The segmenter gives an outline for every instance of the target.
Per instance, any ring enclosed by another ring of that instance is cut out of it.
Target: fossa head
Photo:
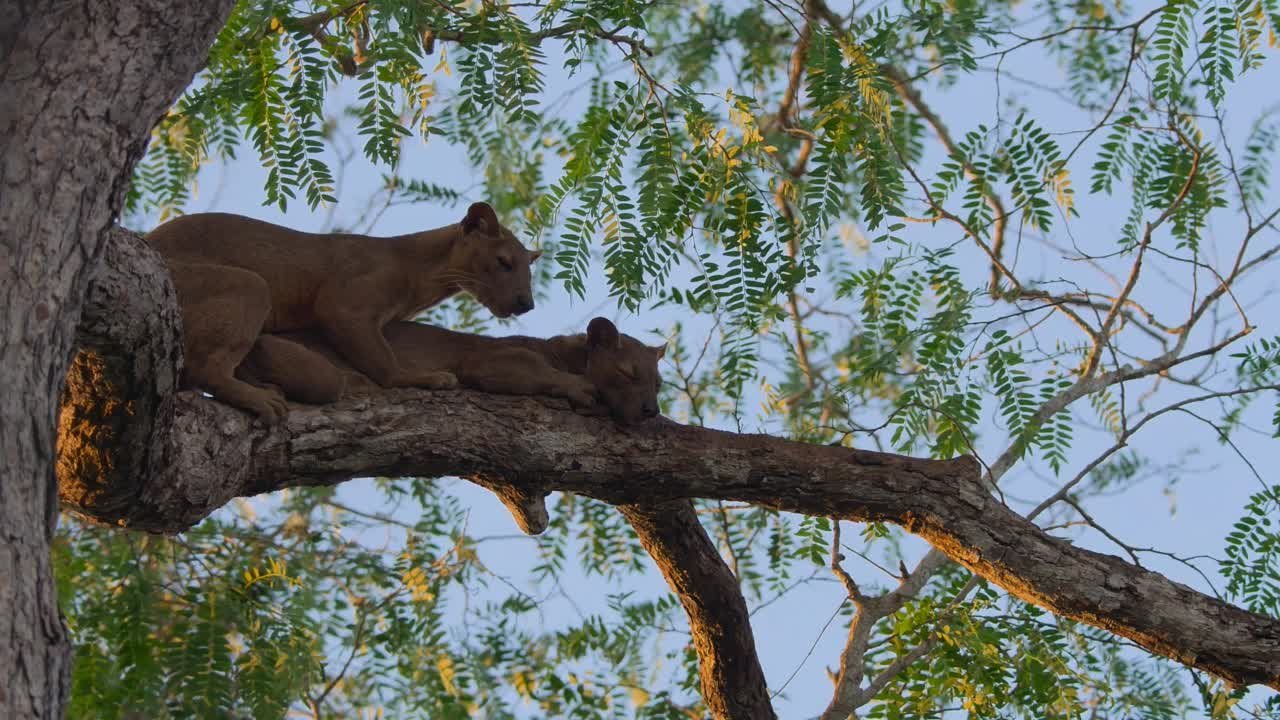
[[[522,245],[512,232],[500,224],[493,208],[488,203],[478,202],[472,204],[460,225],[463,237],[454,245],[450,258],[451,281],[460,288],[470,293],[497,317],[504,318],[525,313],[534,307],[531,285],[530,264],[541,255],[541,251],[530,251]]]
[[[657,364],[665,353],[666,345],[650,347],[631,337],[620,333],[612,322],[602,317],[596,317],[589,323],[586,336],[587,363],[585,376],[596,386],[600,398],[615,420],[623,424],[632,424],[654,417],[658,414],[657,396],[661,381]]]

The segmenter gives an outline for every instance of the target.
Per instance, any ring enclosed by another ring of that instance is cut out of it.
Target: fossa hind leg
[[[268,384],[280,389],[289,400],[312,404],[325,404],[336,402],[342,395],[347,384],[346,374],[327,358],[297,342],[270,334],[259,336],[244,361],[236,371],[236,377],[258,385]]]
[[[270,294],[265,280],[256,273],[228,266],[170,261],[169,265],[183,317],[183,343],[186,366],[184,376],[186,382],[213,395],[218,400],[253,413],[268,422],[279,422],[287,413],[287,405],[279,391],[254,386],[235,377],[234,372],[256,341],[271,310]]]

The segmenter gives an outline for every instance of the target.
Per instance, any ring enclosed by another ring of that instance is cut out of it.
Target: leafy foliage
[[[1273,528],[1276,512],[1280,507],[1280,493],[1274,485],[1251,496],[1242,517],[1227,537],[1223,573],[1228,579],[1227,591],[1232,597],[1241,599],[1249,610],[1280,618],[1280,528]]]
[[[670,621],[680,608],[670,594],[651,599],[616,596],[608,604],[617,621],[596,615],[552,632],[532,633],[523,628],[540,603],[515,587],[478,606],[468,606],[468,589],[504,579],[486,568],[478,551],[486,541],[465,534],[465,517],[455,499],[423,482],[408,488],[382,484],[386,500],[412,503],[421,510],[417,520],[396,526],[398,538],[381,546],[358,539],[385,520],[350,513],[326,491],[294,492],[263,524],[246,504],[243,516],[214,519],[177,541],[78,528],[61,532],[56,553],[68,621],[78,641],[74,712],[87,717],[127,717],[141,711],[152,717],[285,717],[287,712],[325,704],[333,712],[354,716],[376,710],[395,716],[468,717],[477,712],[496,717],[514,717],[509,709],[527,701],[551,716],[612,716],[618,708],[639,707],[656,716],[689,709],[688,692],[633,696],[631,688],[649,685],[654,660],[639,631]],[[68,579],[91,569],[100,577],[116,579],[110,586],[74,587]],[[594,567],[602,547],[584,546],[583,566]],[[658,657],[680,656],[679,646],[659,650]],[[450,632],[448,626],[465,621],[466,633]]]

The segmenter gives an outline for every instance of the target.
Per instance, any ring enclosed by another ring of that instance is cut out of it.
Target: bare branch
[[[1123,288],[1114,300],[1095,338],[1094,346],[1087,359],[1081,375],[1085,377],[1091,376],[1098,367],[1104,347],[1108,341],[1111,329],[1119,312],[1136,286],[1142,266],[1146,250],[1150,246],[1154,232],[1173,215],[1186,199],[1198,175],[1202,152],[1177,128],[1176,123],[1170,122],[1170,126],[1180,139],[1192,152],[1192,162],[1186,180],[1175,198],[1154,221],[1148,221],[1128,278]]]
[[[915,569],[904,578],[894,590],[875,597],[860,596],[854,599],[857,611],[851,622],[847,642],[841,654],[840,668],[836,678],[836,687],[831,703],[821,716],[822,720],[836,720],[847,717],[875,694],[861,686],[864,675],[863,666],[872,631],[876,623],[896,612],[917,595],[927,582],[940,570],[949,564],[947,557],[936,550],[932,550],[920,560]],[[916,659],[933,647],[931,643],[928,648],[911,657],[911,661],[904,661],[906,655],[876,678],[881,687]]]
[[[891,82],[901,98],[913,107],[930,125],[948,153],[955,153],[957,147],[944,121],[925,101],[920,91],[911,85],[911,81],[901,69],[889,64],[882,64],[879,69]],[[993,211],[991,252],[994,257],[990,271],[989,291],[994,298],[1000,295],[999,279],[1003,274],[996,262],[1002,259],[1009,214],[1001,198],[984,182],[981,187],[984,200]],[[975,168],[966,160],[963,165],[965,173],[972,178],[978,178]]]

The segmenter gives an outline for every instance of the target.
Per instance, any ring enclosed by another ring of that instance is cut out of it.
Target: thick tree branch
[[[1239,684],[1261,683],[1280,689],[1280,621],[1255,615],[1114,557],[1079,548],[1048,534],[1000,503],[980,484],[978,464],[970,458],[936,461],[689,427],[661,420],[632,430],[574,414],[547,401],[459,391],[431,393],[399,389],[323,407],[296,406],[285,425],[271,431],[256,425],[243,413],[194,393],[179,393],[172,431],[176,463],[170,471],[138,479],[130,502],[104,494],[96,498],[114,510],[98,515],[95,505],[79,505],[80,513],[152,531],[180,532],[232,498],[296,486],[333,484],[352,477],[413,475],[500,478],[533,494],[549,490],[573,492],[620,505],[699,497],[746,502],[787,511],[859,521],[893,522],[926,539],[945,555],[1020,598],[1055,613],[1107,629],[1157,653]],[[89,317],[113,313],[110,308],[90,307]],[[62,484],[84,485],[83,479],[60,477]]]
[[[738,582],[698,519],[691,502],[679,500],[666,503],[620,505],[620,510],[635,530],[642,544],[685,607],[698,657],[703,697],[714,717],[738,720],[770,720],[776,717],[755,647],[747,606]]]

